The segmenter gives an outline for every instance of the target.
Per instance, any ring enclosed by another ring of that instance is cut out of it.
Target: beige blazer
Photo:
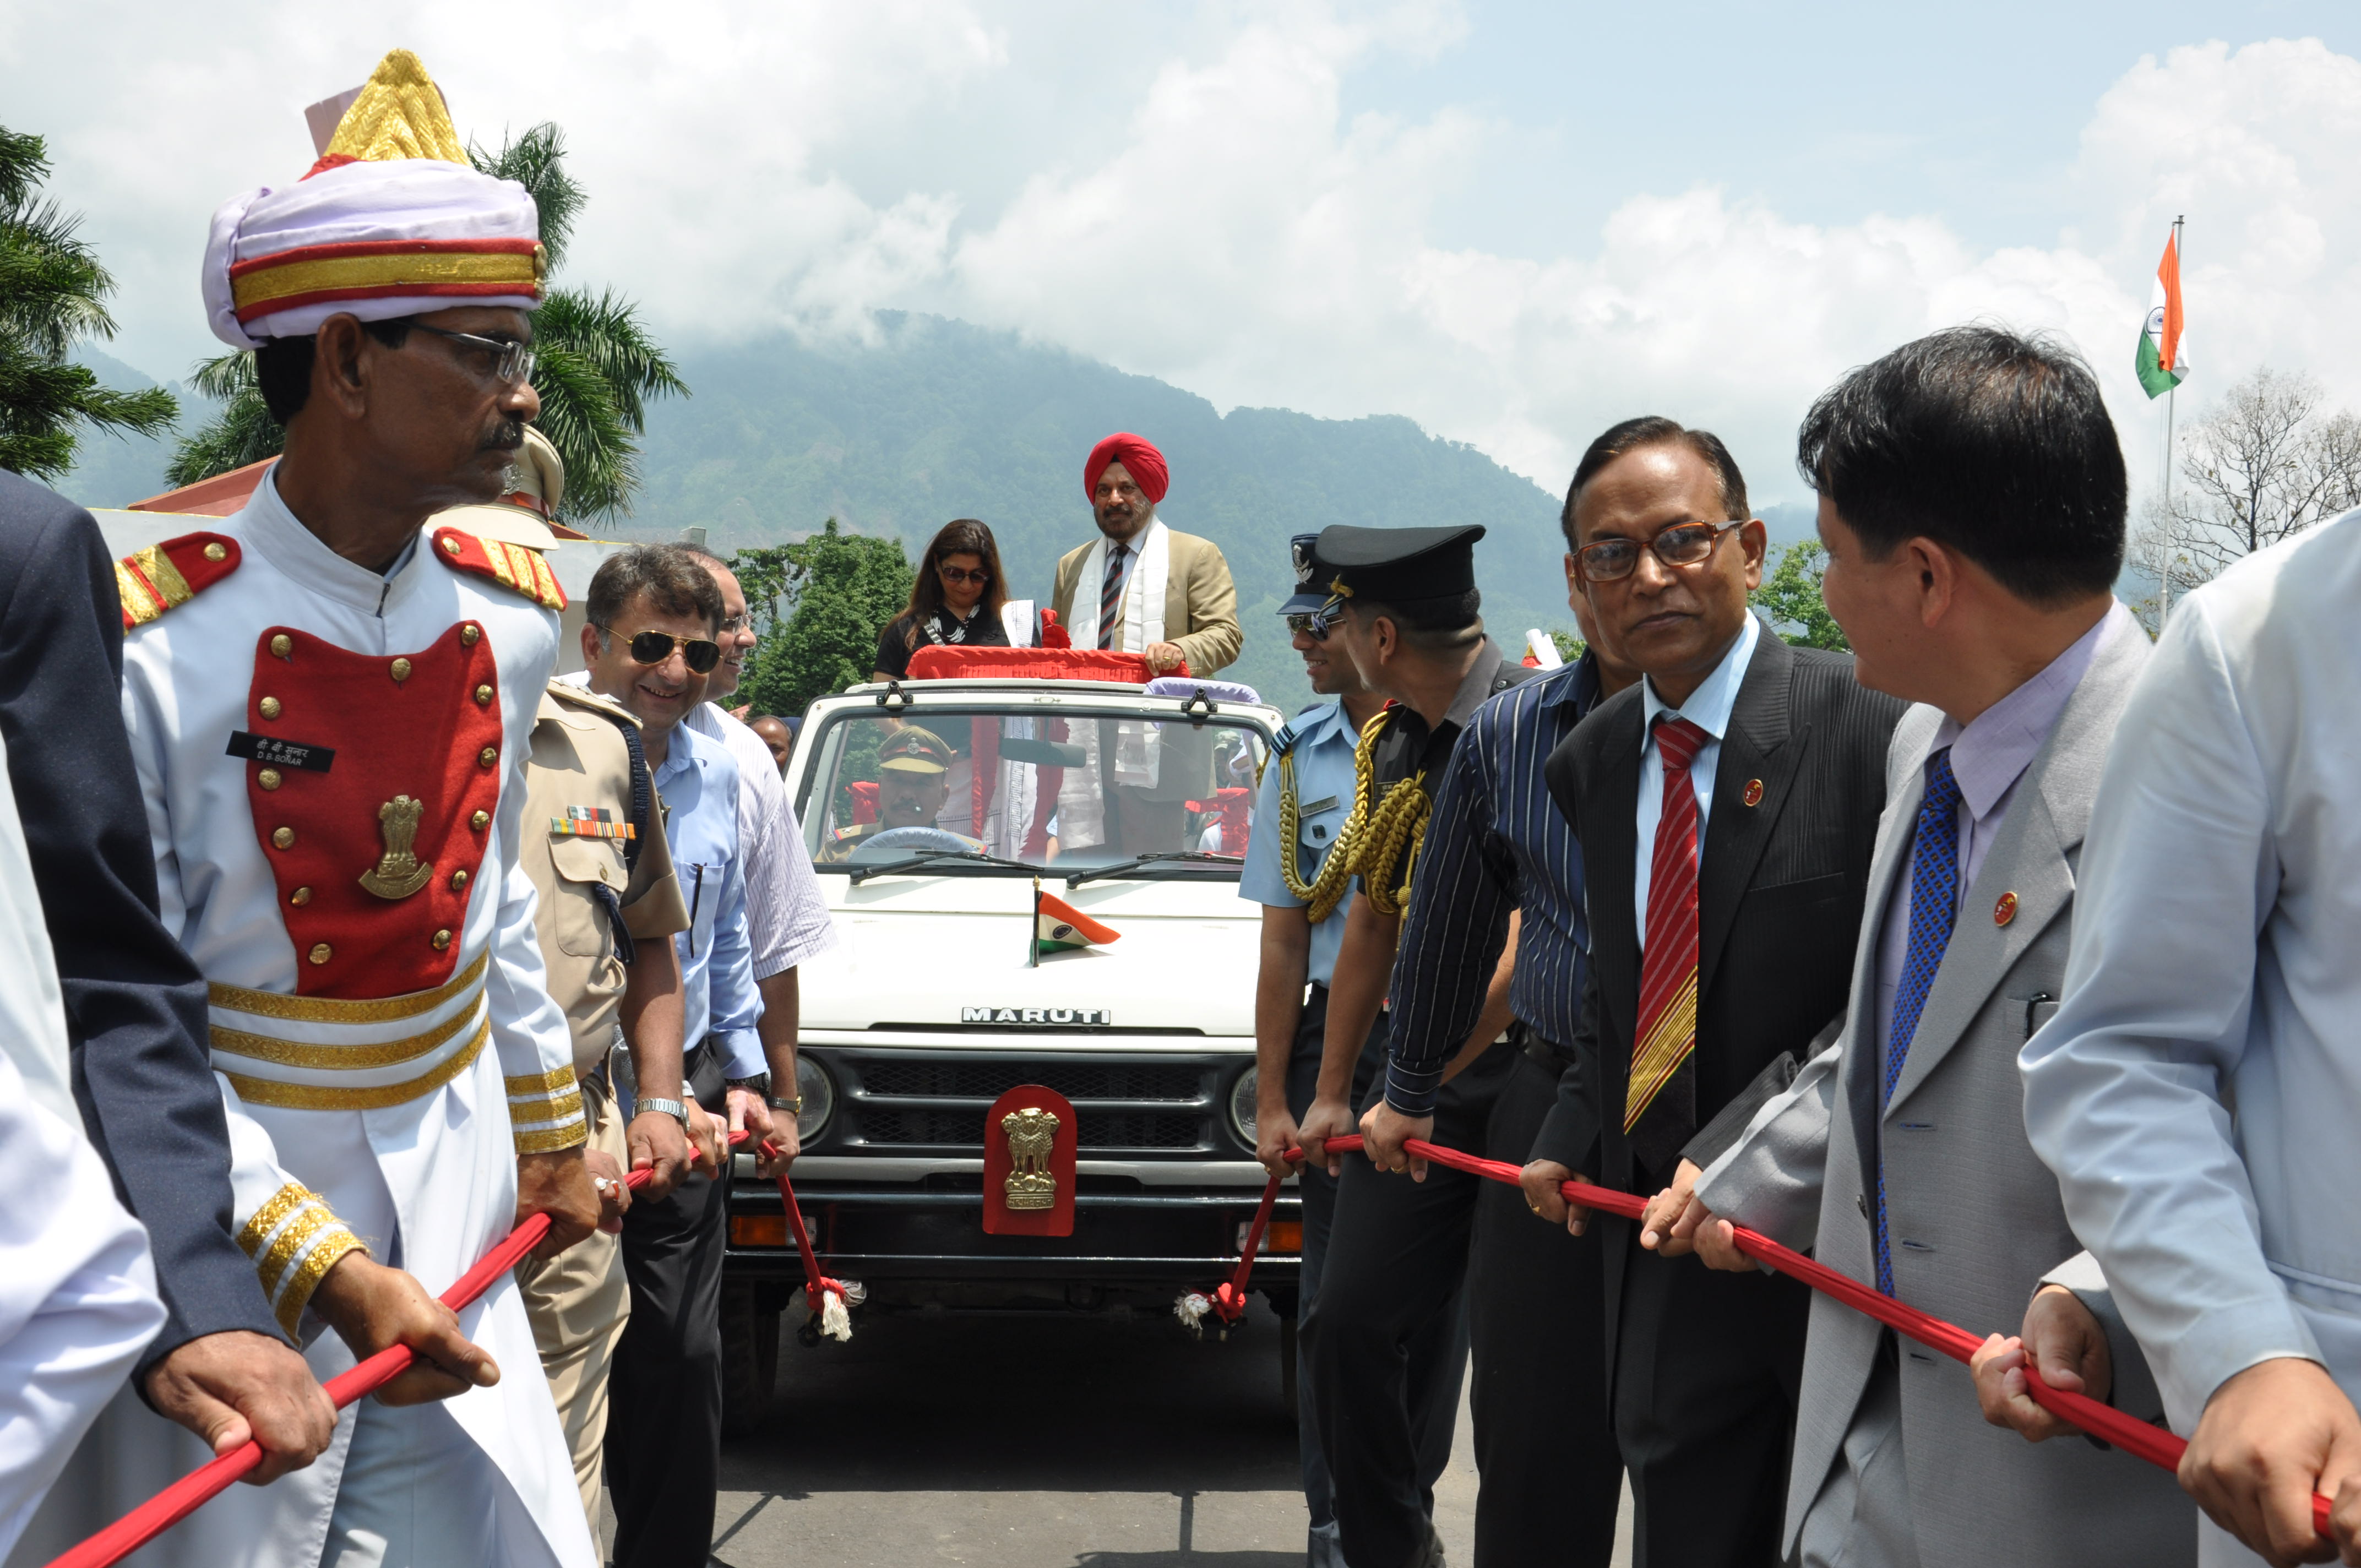
[[[1210,540],[1168,529],[1170,568],[1164,621],[1166,638],[1180,648],[1192,675],[1209,675],[1235,662],[1243,641],[1233,580],[1222,553]],[[1060,625],[1071,627],[1079,575],[1093,542],[1080,545],[1060,558],[1056,568],[1052,603]]]

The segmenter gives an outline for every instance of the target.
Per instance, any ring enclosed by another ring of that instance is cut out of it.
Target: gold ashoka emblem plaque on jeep
[[[1056,1206],[1056,1179],[1051,1162],[1060,1119],[1053,1113],[1029,1106],[1003,1116],[1000,1125],[1008,1141],[1011,1168],[1005,1183],[1005,1204],[1009,1211],[1049,1210]]]

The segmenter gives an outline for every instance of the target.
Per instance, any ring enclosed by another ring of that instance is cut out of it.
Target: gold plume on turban
[[[441,93],[414,52],[400,49],[387,52],[340,121],[324,156],[365,161],[435,159],[470,168]]]

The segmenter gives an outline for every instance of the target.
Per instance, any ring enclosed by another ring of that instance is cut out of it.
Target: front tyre
[[[758,1429],[769,1414],[775,1388],[782,1325],[780,1307],[764,1302],[754,1280],[725,1280],[722,1285],[719,1314],[723,1385],[722,1431],[729,1436],[742,1436]]]

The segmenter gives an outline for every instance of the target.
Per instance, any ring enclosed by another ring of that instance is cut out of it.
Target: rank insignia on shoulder
[[[568,806],[565,817],[550,818],[550,831],[553,837],[567,836],[615,839],[632,839],[636,836],[633,825],[618,819],[610,808],[589,806]]]
[[[481,537],[445,526],[433,532],[434,554],[453,569],[489,578],[551,610],[563,610],[568,601],[540,552],[503,541]]]
[[[222,534],[202,532],[190,533],[134,552],[116,562],[115,571],[125,631],[151,621],[230,575],[240,565],[241,554],[237,542]]]

